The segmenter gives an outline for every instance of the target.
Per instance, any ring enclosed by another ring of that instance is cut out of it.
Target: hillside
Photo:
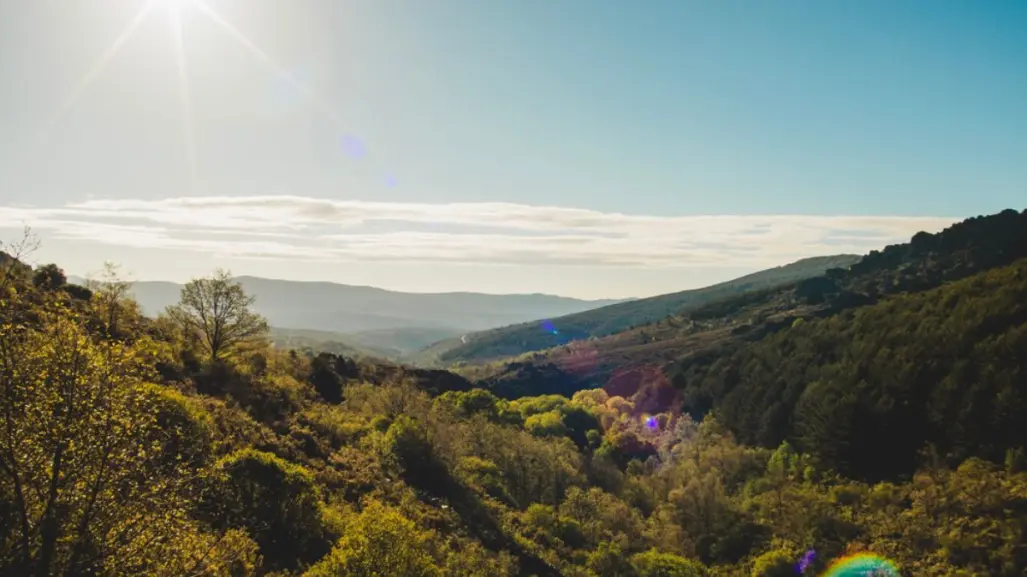
[[[691,308],[735,294],[792,282],[819,275],[832,268],[844,268],[858,261],[861,257],[854,255],[838,255],[804,259],[790,264],[762,271],[707,287],[614,304],[579,313],[556,317],[537,317],[535,321],[468,335],[463,339],[454,339],[433,345],[418,355],[417,360],[426,363],[437,361],[446,364],[461,362],[480,362],[515,356],[528,352],[541,350],[579,340],[610,335],[638,325],[644,325]],[[538,319],[551,319],[544,323]]]
[[[278,329],[296,329],[325,332],[323,340],[305,337],[301,345],[327,350],[335,343],[356,351],[382,353],[389,350],[391,357],[398,357],[421,349],[434,342],[466,333],[535,319],[583,311],[620,301],[604,300],[589,301],[549,295],[495,295],[475,293],[405,293],[376,288],[323,282],[301,282],[242,276],[238,279],[246,291],[257,298],[255,309]],[[132,291],[144,314],[153,316],[178,301],[181,285],[172,282],[142,281],[133,283]],[[70,277],[71,282],[82,284],[82,278]]]
[[[326,331],[320,331],[300,329],[284,329],[276,327],[270,327],[270,338],[273,345],[278,348],[287,350],[292,349],[317,353],[323,352],[355,358],[395,359],[402,356],[403,352],[394,348],[367,346],[359,342],[351,335]]]
[[[452,335],[452,331],[444,329],[416,328],[381,329],[351,333],[342,333],[302,329],[284,329],[272,326],[271,333],[272,341],[276,346],[303,350],[309,349],[315,352],[327,352],[349,356],[376,357],[382,359],[401,360],[411,353],[415,353],[426,345]]]
[[[189,323],[144,318],[114,283],[90,292],[66,284],[57,266],[0,278],[0,431],[0,575],[82,574],[481,577],[705,577],[793,575],[800,560],[817,576],[840,557],[865,551],[888,557],[907,575],[1022,575],[1027,569],[1027,467],[1023,383],[1027,326],[1027,260],[974,273],[973,250],[933,254],[921,275],[960,267],[964,279],[921,292],[885,296],[869,306],[832,313],[831,291],[794,305],[822,313],[767,336],[740,342],[729,315],[775,303],[774,290],[739,299],[727,310],[712,304],[693,336],[715,331],[730,347],[676,364],[688,408],[706,396],[702,423],[672,407],[650,412],[643,401],[596,388],[567,396],[549,395],[503,400],[450,372],[271,348],[260,334],[220,350],[219,357]],[[935,444],[910,477],[891,466],[920,442]],[[879,279],[894,278],[889,267],[872,267]]]
[[[578,390],[602,386],[613,394],[633,395],[650,410],[660,410],[680,401],[677,392],[670,386],[672,377],[679,377],[681,363],[701,366],[790,326],[799,318],[827,317],[852,308],[870,305],[884,297],[938,286],[1027,257],[1027,214],[1010,210],[994,215],[967,219],[936,234],[918,233],[910,242],[872,251],[848,269],[831,269],[824,275],[781,286],[741,293],[669,316],[656,322],[602,338],[577,342],[481,366],[460,367],[459,371],[505,398],[551,392],[571,394]],[[690,407],[701,414],[706,407],[700,404]]]
[[[1008,451],[1027,447],[1027,426],[1022,417],[1027,408],[1023,377],[1027,372],[1027,258],[1010,266],[989,270],[926,292],[896,295],[877,304],[795,324],[782,332],[722,355],[709,364],[686,357],[670,374],[683,389],[684,408],[699,416],[712,409],[742,442],[772,447],[787,439],[800,449],[820,456],[824,463],[845,473],[877,479],[912,473],[917,463],[918,452],[930,441],[941,456],[959,462],[974,454],[1001,463]]]

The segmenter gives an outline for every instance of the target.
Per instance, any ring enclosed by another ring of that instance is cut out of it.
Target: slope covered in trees
[[[871,409],[900,408],[906,376],[896,318],[909,318],[926,351],[963,355],[977,370],[969,391],[955,379],[926,402],[932,412],[967,407],[937,444],[939,458],[924,460],[911,478],[877,482],[863,460],[832,468],[834,455],[818,446],[835,429],[814,427],[794,441],[767,447],[739,445],[731,429],[748,436],[744,418],[721,404],[700,423],[676,411],[647,412],[637,401],[599,389],[503,400],[451,373],[277,350],[259,333],[248,334],[214,350],[189,305],[215,294],[237,296],[232,285],[197,284],[203,298],[185,299],[176,314],[147,320],[114,274],[85,290],[70,288],[57,267],[20,268],[0,281],[0,475],[0,575],[63,574],[150,575],[359,575],[643,577],[792,575],[804,552],[814,550],[813,575],[842,554],[868,550],[893,558],[908,575],[1021,575],[1027,568],[1027,475],[1022,451],[1002,451],[1015,420],[980,423],[971,418],[999,404],[976,401],[1022,391],[1022,376],[1003,371],[1020,344],[1024,267],[1021,263],[927,293],[891,299],[842,319],[811,320],[763,341],[752,356],[794,371],[797,364],[765,355],[817,350],[818,341],[843,360],[871,354],[872,339],[885,338],[867,367],[866,385],[855,390]],[[246,315],[234,315],[221,328],[255,326]],[[710,364],[700,378],[713,387],[721,373]],[[826,363],[812,364],[824,381],[833,374]],[[816,406],[844,413],[849,405],[824,403]],[[894,403],[874,396],[879,390],[896,395]],[[940,375],[946,361],[925,369]],[[767,365],[746,376],[760,378]]]
[[[873,305],[823,319],[812,319],[754,344],[719,357],[711,364],[683,362],[675,377],[685,392],[685,408],[700,413],[712,407],[743,442],[774,446],[787,438],[800,448],[819,455],[823,462],[848,474],[880,478],[913,472],[918,451],[931,442],[940,455],[957,463],[971,454],[998,461],[1027,448],[1027,381],[1027,262],[1027,258],[1010,266],[988,271],[926,292],[896,296]]]
[[[434,344],[415,358],[421,362],[476,362],[516,356],[528,352],[537,351],[579,340],[613,334],[637,325],[644,325],[697,306],[743,292],[780,285],[819,275],[830,268],[847,267],[860,259],[855,255],[837,255],[804,259],[787,265],[766,270],[708,287],[629,301],[542,321],[534,321],[468,335],[463,339],[453,339]]]
[[[656,409],[681,400],[668,389],[672,377],[680,371],[676,365],[705,365],[790,326],[799,318],[822,318],[861,306],[869,306],[888,296],[928,289],[1027,257],[1027,212],[1006,211],[990,216],[970,218],[936,234],[919,233],[908,243],[890,246],[880,251],[873,251],[851,267],[830,269],[823,275],[783,285],[734,294],[639,327],[602,338],[576,342],[523,356],[476,366],[459,366],[455,369],[503,396],[533,394],[550,391],[572,394],[577,390],[602,386],[619,394],[644,396],[648,407]],[[706,410],[700,398],[691,410]]]

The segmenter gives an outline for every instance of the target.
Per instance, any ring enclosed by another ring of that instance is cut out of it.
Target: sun
[[[111,44],[97,59],[68,93],[57,108],[48,116],[30,144],[22,154],[22,162],[35,153],[48,141],[54,129],[87,89],[106,68],[143,22],[153,15],[164,16],[168,24],[177,71],[181,105],[184,148],[183,155],[187,164],[191,190],[195,189],[197,168],[195,134],[188,65],[185,47],[185,27],[186,13],[192,13],[213,23],[266,67],[272,73],[297,88],[337,127],[344,125],[333,106],[312,88],[301,83],[244,34],[223,17],[204,0],[139,0],[142,5],[138,12]],[[390,177],[386,181],[389,187],[395,186],[394,178]]]

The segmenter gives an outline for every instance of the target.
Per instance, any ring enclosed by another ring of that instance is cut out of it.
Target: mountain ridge
[[[848,310],[871,306],[900,294],[920,292],[1006,266],[1027,257],[1027,209],[1020,213],[1012,209],[991,215],[968,218],[936,234],[918,233],[910,241],[874,250],[846,269],[832,268],[825,274],[774,287],[731,295],[636,328],[592,340],[579,341],[478,366],[457,367],[457,371],[506,398],[553,392],[566,395],[597,386],[612,389],[619,395],[636,398],[637,405],[651,411],[664,410],[668,404],[682,402],[675,390],[701,390],[691,382],[707,365],[802,321],[832,316]],[[715,398],[695,394],[685,405],[699,417],[717,403]]]
[[[444,293],[409,293],[368,286],[342,284],[325,281],[295,281],[242,275],[234,278],[255,298],[254,310],[266,317],[272,326],[285,331],[318,331],[328,333],[335,344],[321,349],[379,355],[389,353],[389,358],[397,358],[420,349],[443,338],[454,337],[470,332],[543,317],[576,312],[621,301],[611,299],[587,300],[538,293],[498,295],[465,291]],[[154,316],[178,301],[182,285],[169,281],[135,281],[131,291],[145,314]],[[70,274],[69,282],[82,285],[86,279]],[[305,346],[313,346],[318,343],[304,336],[300,341]]]
[[[674,292],[610,305],[550,319],[545,331],[539,329],[538,323],[544,319],[480,332],[468,336],[467,342],[452,340],[434,344],[420,353],[418,359],[423,363],[444,365],[457,362],[481,362],[519,355],[594,337],[606,336],[634,326],[646,324],[675,313],[690,305],[695,306],[729,295],[815,276],[830,268],[847,266],[859,261],[861,255],[840,255],[810,257],[705,287]]]

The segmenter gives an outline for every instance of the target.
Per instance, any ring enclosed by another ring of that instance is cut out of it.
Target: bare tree
[[[19,241],[7,243],[0,241],[0,294],[1,296],[17,277],[31,273],[31,267],[23,262],[26,257],[37,250],[39,246],[38,238],[32,233],[30,228],[26,226],[23,231],[22,237]]]
[[[86,282],[86,286],[93,292],[93,298],[95,307],[108,336],[115,336],[119,334],[119,320],[126,315],[124,310],[131,302],[133,306],[132,313],[138,313],[130,295],[132,283],[124,279],[120,271],[120,266],[107,260],[102,271],[90,275]]]
[[[206,350],[212,362],[226,358],[239,346],[257,339],[265,338],[269,329],[266,319],[249,310],[255,299],[245,293],[241,285],[233,280],[228,271],[218,269],[211,278],[193,279],[182,288],[179,304],[167,308],[167,315],[180,326],[186,334],[195,336]]]

